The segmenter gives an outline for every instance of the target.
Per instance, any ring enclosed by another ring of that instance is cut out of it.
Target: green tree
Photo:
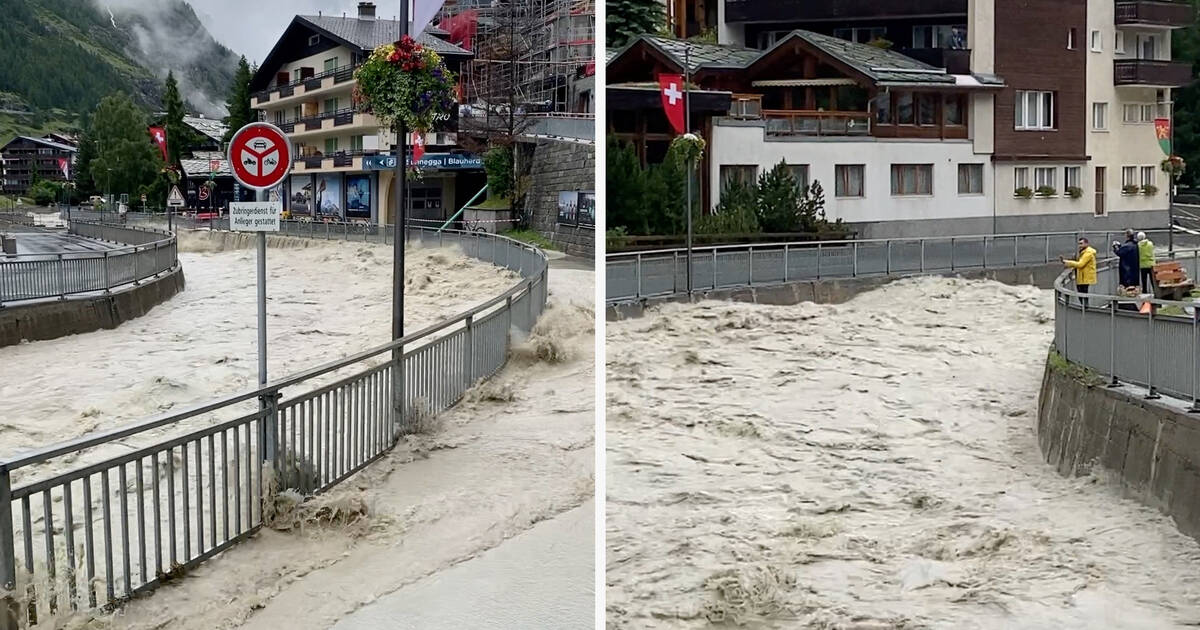
[[[642,34],[656,34],[664,28],[665,17],[662,3],[658,0],[607,0],[606,35],[609,48],[618,48]]]
[[[484,155],[484,166],[487,177],[488,197],[497,199],[510,197],[514,191],[513,170],[513,154],[511,145],[497,145],[488,150]]]
[[[181,167],[180,155],[187,149],[191,139],[184,124],[185,108],[179,92],[178,85],[173,72],[169,72],[164,87],[163,107],[166,112],[165,124],[166,128],[168,156],[167,163],[174,167]]]
[[[118,195],[124,192],[134,196],[143,185],[153,184],[164,166],[157,148],[153,144],[147,132],[147,120],[145,114],[122,92],[103,98],[92,117],[90,131],[87,136],[94,145],[96,152],[88,171],[94,186],[99,190]]]
[[[32,185],[27,194],[29,198],[33,200],[36,205],[41,206],[48,206],[53,203],[62,199],[63,188],[60,184],[51,181],[43,180]]]
[[[799,221],[799,198],[796,180],[789,171],[785,162],[781,162],[759,177],[756,193],[757,214],[762,230],[769,233],[782,233],[795,231]]]
[[[76,187],[75,191],[78,196],[85,197],[91,196],[97,192],[91,172],[97,155],[97,146],[90,129],[90,121],[85,120],[83,133],[81,133],[79,141],[79,149],[73,174]]]
[[[1200,170],[1194,166],[1200,164],[1200,84],[1194,81],[1182,88],[1174,90],[1174,153],[1183,157],[1189,167],[1179,180],[1179,185],[1192,188],[1200,187]],[[1172,57],[1177,61],[1192,64],[1192,77],[1200,76],[1200,24],[1193,22],[1189,27],[1172,31]],[[1193,10],[1200,8],[1200,1],[1192,0]]]
[[[713,214],[700,218],[695,228],[697,233],[706,234],[747,234],[759,232],[760,228],[757,211],[756,188],[735,178],[727,183],[721,191],[721,198]]]
[[[649,234],[649,227],[647,205],[645,194],[647,174],[634,150],[632,145],[610,136],[607,141],[605,181],[606,189],[606,219],[610,228],[624,227],[627,234]]]
[[[230,94],[226,102],[226,109],[228,114],[223,121],[229,126],[223,141],[227,143],[232,139],[232,135],[244,126],[256,119],[251,104],[251,97],[250,84],[253,75],[245,56],[241,56],[230,90]]]

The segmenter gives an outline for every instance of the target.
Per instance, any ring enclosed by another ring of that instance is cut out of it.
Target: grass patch
[[[522,229],[518,230],[511,230],[503,232],[502,235],[543,249],[554,250],[559,249],[550,240],[539,232],[528,229]]]
[[[1091,369],[1080,365],[1071,363],[1064,358],[1056,349],[1052,348],[1049,352],[1047,363],[1050,370],[1061,373],[1090,387],[1105,385],[1108,379]]]
[[[507,210],[511,209],[511,198],[503,197],[485,199],[483,202],[474,204],[468,207],[473,209],[494,210]]]

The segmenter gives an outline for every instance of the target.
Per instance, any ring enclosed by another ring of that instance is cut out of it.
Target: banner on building
[[[595,226],[595,196],[594,191],[560,191],[558,202],[558,215],[557,224],[589,228]]]
[[[367,175],[346,175],[346,216],[354,218],[371,218],[372,186],[371,177]]]
[[[1171,156],[1172,147],[1171,146],[1171,123],[1170,119],[1162,118],[1158,118],[1154,122],[1156,137],[1161,148],[1165,155]]]
[[[315,203],[316,214],[321,217],[341,220],[345,218],[342,202],[342,173],[330,173],[328,174],[318,174],[316,178]]]

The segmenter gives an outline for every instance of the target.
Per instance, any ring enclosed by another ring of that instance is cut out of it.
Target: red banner
[[[659,75],[660,92],[665,113],[670,123],[677,133],[681,134],[685,132],[685,123],[683,81],[682,75],[665,75]]]
[[[411,137],[411,143],[413,148],[412,152],[414,164],[420,161],[425,153],[424,134],[419,132],[412,132]]]
[[[149,130],[152,140],[159,148],[163,160],[167,162],[168,158],[167,142],[165,130],[163,127],[157,127],[151,126]]]
[[[1171,123],[1170,119],[1163,118],[1159,118],[1154,121],[1156,138],[1165,155],[1170,156],[1172,151],[1171,142]]]

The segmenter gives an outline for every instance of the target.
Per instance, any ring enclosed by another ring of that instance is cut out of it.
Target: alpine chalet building
[[[660,161],[672,134],[660,104],[656,75],[689,73],[693,79],[692,127],[709,141],[701,176],[705,207],[715,207],[724,180],[752,178],[784,160],[802,181],[820,180],[825,190],[827,216],[847,220],[864,237],[1068,230],[1083,228],[1161,227],[1168,221],[1168,181],[1155,120],[1172,123],[1172,91],[1192,82],[1190,65],[1171,60],[1171,33],[1196,19],[1189,3],[1158,0],[835,0],[820,2],[753,0],[673,0],[667,3],[670,25],[677,38],[715,32],[717,45],[643,36],[608,56],[609,133],[632,142],[644,161]]]

